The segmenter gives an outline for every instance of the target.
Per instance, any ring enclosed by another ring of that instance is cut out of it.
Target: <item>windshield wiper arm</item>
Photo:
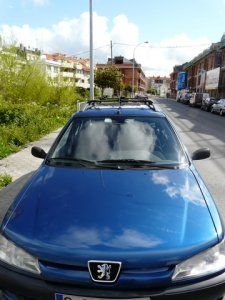
[[[178,163],[167,163],[169,164],[163,163],[165,164],[154,161],[146,160],[124,159],[114,159],[110,160],[104,160],[95,162],[98,164],[120,164],[125,164],[126,166],[126,162],[129,166],[143,167],[147,166],[148,167],[156,169],[176,169],[180,167],[181,165]]]
[[[109,160],[105,160],[97,161],[97,163],[130,163],[134,164],[132,163],[137,164],[150,164],[155,163],[154,161],[144,160],[128,159],[107,159]]]
[[[77,163],[83,166],[85,166],[89,164],[89,165],[92,164],[90,165],[95,165],[95,161],[91,161],[82,159],[75,158],[65,157],[57,157],[55,158],[51,158],[47,160],[50,164],[51,161],[56,162],[64,161],[65,162],[73,163]]]
[[[65,165],[67,163],[72,164],[74,163],[84,167],[90,167],[94,168],[103,167],[109,169],[109,168],[114,169],[118,169],[118,167],[116,166],[103,166],[98,164],[98,162],[94,161],[87,160],[76,158],[58,157],[56,158],[51,158],[47,160],[47,163],[51,163],[51,161],[58,163],[60,163],[60,161]]]

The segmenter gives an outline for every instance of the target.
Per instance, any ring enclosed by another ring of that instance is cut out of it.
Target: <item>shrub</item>
[[[46,77],[44,67],[40,61],[27,61],[22,57],[18,58],[16,49],[12,47],[0,53],[0,159],[1,159],[13,152],[17,151],[28,142],[36,140],[48,133],[64,125],[70,116],[76,111],[77,105],[77,101],[83,101],[84,92],[72,86],[66,86],[61,79],[51,80]]]
[[[8,185],[12,182],[12,179],[11,175],[4,173],[6,174],[0,174],[0,188],[2,188]]]

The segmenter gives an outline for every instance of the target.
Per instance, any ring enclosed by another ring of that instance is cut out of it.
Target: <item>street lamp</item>
[[[89,0],[89,4],[90,18],[90,100],[94,100],[94,71],[93,54],[93,15],[92,4],[92,0]]]
[[[143,44],[147,44],[150,42],[146,41],[144,42],[142,42],[138,44],[134,47],[133,54],[133,65],[132,80],[132,96],[134,99],[134,80],[135,82],[134,78],[135,80],[134,76],[135,77],[134,75],[135,71],[134,73],[135,69],[135,52],[137,48],[138,47]]]

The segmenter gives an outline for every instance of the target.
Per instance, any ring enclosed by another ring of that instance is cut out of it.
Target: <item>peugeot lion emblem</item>
[[[121,262],[107,261],[96,261],[92,260],[88,262],[88,266],[90,275],[93,281],[98,282],[112,283],[116,281],[119,275],[121,268]]]

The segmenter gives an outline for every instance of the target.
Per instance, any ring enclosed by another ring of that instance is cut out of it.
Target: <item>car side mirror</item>
[[[31,153],[34,157],[35,157],[39,158],[44,159],[46,158],[47,154],[42,148],[34,146],[33,148],[32,146]]]
[[[200,149],[199,149],[193,152],[192,155],[192,160],[200,160],[209,158],[211,154],[210,151],[210,149],[208,148],[202,148]]]

